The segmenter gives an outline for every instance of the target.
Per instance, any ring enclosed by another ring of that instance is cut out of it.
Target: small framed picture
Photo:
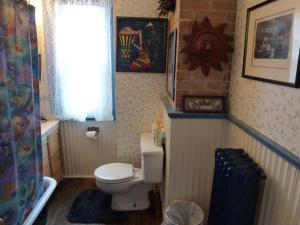
[[[248,9],[245,46],[243,73],[243,77],[250,79],[282,85],[299,88],[300,80],[300,66],[299,61],[300,39],[300,7],[299,0],[286,0],[283,5],[281,1],[269,0]]]
[[[197,113],[224,113],[225,111],[225,98],[221,96],[183,96],[183,110],[184,112]]]
[[[167,92],[171,99],[174,100],[175,81],[176,67],[176,58],[177,40],[177,30],[174,30],[169,36],[168,49],[167,74],[167,84],[166,86]]]

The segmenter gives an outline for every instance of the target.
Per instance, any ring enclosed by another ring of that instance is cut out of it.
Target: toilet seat
[[[129,180],[133,177],[134,173],[134,168],[132,164],[120,163],[110,163],[112,164],[107,164],[99,167],[95,170],[94,174],[95,178],[103,182],[110,183],[120,183],[125,182]]]

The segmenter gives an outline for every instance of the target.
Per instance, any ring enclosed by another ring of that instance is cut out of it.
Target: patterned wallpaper
[[[165,93],[165,76],[162,74],[128,73],[116,73],[116,114],[117,118],[116,125],[118,157],[120,161],[132,163],[136,166],[140,166],[140,140],[139,138],[141,133],[146,132],[151,132],[151,126],[153,121],[162,118],[161,102],[160,99]],[[157,17],[158,0],[114,0],[114,16],[147,17]]]
[[[260,132],[272,139],[279,144],[283,146],[300,156],[300,89],[297,89],[260,82],[242,78],[243,55],[246,20],[246,9],[262,1],[244,0],[238,2],[235,39],[235,52],[233,57],[231,81],[230,92],[230,112],[237,117]],[[284,0],[280,0],[284,4]]]
[[[140,134],[144,132],[151,132],[151,128],[152,122],[162,117],[160,97],[164,95],[164,77],[160,74],[155,75],[147,74],[128,74],[118,73],[116,76],[117,118],[116,125],[117,143],[118,159],[123,162],[135,163],[136,167],[140,165]]]

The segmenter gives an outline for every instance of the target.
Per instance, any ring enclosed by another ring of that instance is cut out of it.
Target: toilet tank
[[[160,183],[162,182],[163,170],[163,162],[164,152],[162,147],[157,147],[154,143],[152,133],[145,133],[141,135],[141,141],[140,139],[141,145],[141,157],[142,167],[144,178],[145,183],[156,184],[156,183]]]

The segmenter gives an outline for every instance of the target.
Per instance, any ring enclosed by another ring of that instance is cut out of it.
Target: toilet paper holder
[[[99,134],[100,130],[100,128],[98,127],[89,127],[88,126],[87,131],[95,131],[97,135]]]

